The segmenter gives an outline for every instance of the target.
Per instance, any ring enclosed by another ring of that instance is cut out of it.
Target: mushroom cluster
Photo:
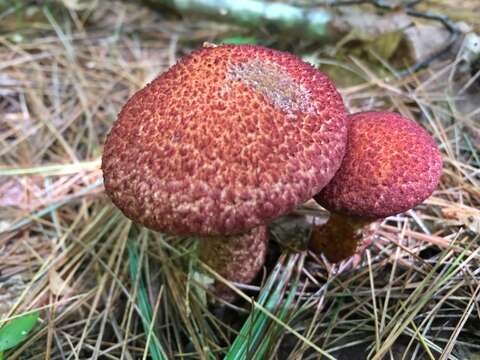
[[[366,113],[353,115],[348,119],[340,94],[327,76],[293,55],[263,47],[246,45],[209,45],[188,55],[129,99],[121,111],[106,140],[102,161],[102,167],[106,192],[116,206],[130,219],[153,230],[175,235],[194,235],[200,238],[200,258],[222,276],[233,282],[251,282],[263,265],[268,243],[267,225],[270,221],[291,211],[312,197],[333,212],[329,222],[314,233],[312,248],[325,253],[329,259],[342,259],[355,251],[356,243],[349,242],[356,230],[373,219],[403,211],[417,204],[430,194],[436,186],[441,169],[441,160],[433,140],[423,129],[398,115],[389,113]],[[217,283],[214,292],[225,299],[232,299],[229,289]]]
[[[251,281],[264,262],[267,235],[265,226],[271,220],[287,213],[319,192],[331,179],[340,166],[345,151],[347,134],[346,115],[341,97],[327,76],[293,55],[263,47],[244,45],[206,46],[188,55],[129,99],[121,111],[106,140],[102,161],[102,167],[106,192],[116,206],[130,219],[151,229],[175,235],[195,235],[201,237],[201,258],[217,272],[232,281]],[[246,261],[246,246],[251,246],[250,257],[256,257],[259,261]]]

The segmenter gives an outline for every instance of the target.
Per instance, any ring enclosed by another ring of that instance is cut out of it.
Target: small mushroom
[[[442,170],[442,162],[441,155],[433,138],[421,127],[414,122],[398,114],[389,112],[362,112],[348,116],[348,139],[346,153],[340,168],[332,180],[315,198],[317,202],[331,212],[331,217],[325,225],[316,227],[313,233],[310,246],[314,252],[323,252],[330,261],[337,262],[354,255],[358,247],[366,237],[369,230],[367,225],[377,220],[409,210],[430,196],[438,184]]]
[[[262,261],[243,261],[236,270],[232,263],[209,258],[217,253],[232,254],[230,259],[244,259],[248,257],[245,245],[240,248],[242,256],[233,255],[238,243],[255,234],[266,244],[266,223],[290,211],[310,198],[328,183],[340,165],[346,145],[346,115],[341,97],[328,77],[293,55],[261,47],[245,45],[206,46],[188,55],[133,96],[122,109],[106,140],[102,162],[106,192],[113,202],[130,219],[151,229],[171,234],[204,236],[210,250],[201,251],[203,259],[214,266],[229,266],[228,270],[215,269],[221,274],[232,274],[231,280],[250,281],[253,275],[243,276],[245,264],[254,263],[256,271],[262,266],[266,245],[261,249],[254,240],[250,256]]]

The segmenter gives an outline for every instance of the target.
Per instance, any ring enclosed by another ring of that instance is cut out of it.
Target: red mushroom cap
[[[346,142],[346,115],[341,97],[327,76],[290,54],[260,47],[244,45],[227,45],[200,49],[187,56],[136,94],[126,103],[106,140],[102,164],[106,191],[113,201],[129,218],[152,229],[174,234],[223,235],[241,233],[288,212],[317,193],[332,177],[340,165]]]
[[[349,132],[346,153],[340,168],[332,180],[315,198],[323,206],[331,211],[366,218],[381,218],[400,213],[412,208],[430,196],[438,184],[442,169],[442,159],[434,139],[421,127],[414,122],[395,113],[385,112],[363,112],[349,116],[348,123]]]

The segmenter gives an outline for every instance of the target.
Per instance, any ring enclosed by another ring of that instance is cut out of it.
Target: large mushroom
[[[330,180],[340,165],[346,145],[346,116],[342,100],[332,82],[322,73],[293,55],[258,46],[238,45],[206,46],[188,55],[133,96],[122,109],[106,140],[102,163],[106,193],[128,218],[151,229],[171,234],[202,236],[202,258],[230,280],[250,281],[262,265],[266,246],[266,223],[290,211],[320,191]],[[252,253],[242,248],[242,256],[232,256],[239,242],[252,237],[259,241],[250,241]],[[219,254],[227,254],[231,262],[228,267],[220,268],[225,262],[214,257]],[[246,262],[249,257],[258,257],[260,261]],[[236,258],[243,259],[243,264],[232,264]],[[245,269],[246,263],[252,263],[255,268]]]
[[[365,236],[368,225],[377,220],[409,210],[429,197],[438,184],[442,169],[442,159],[434,139],[421,127],[414,122],[398,114],[389,112],[362,112],[348,116],[348,139],[346,153],[340,168],[331,181],[314,199],[332,213],[326,224],[316,227],[313,232],[310,246],[314,251],[324,253],[331,262],[338,262],[354,255]]]

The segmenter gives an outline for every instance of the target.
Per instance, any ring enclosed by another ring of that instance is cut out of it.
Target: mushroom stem
[[[317,253],[322,253],[326,256],[328,260],[334,263],[344,260],[364,250],[369,245],[371,237],[370,235],[371,229],[368,225],[372,223],[372,220],[335,213],[331,213],[330,217],[326,223],[315,227],[313,231],[309,246],[311,250]]]
[[[205,237],[201,238],[199,256],[201,261],[205,263],[221,276],[232,282],[247,283],[251,282],[255,277],[264,264],[265,260],[268,242],[268,231],[266,226],[260,226],[240,235]],[[232,301],[236,296],[229,287],[220,281],[216,281],[213,290],[214,294],[226,301]]]

